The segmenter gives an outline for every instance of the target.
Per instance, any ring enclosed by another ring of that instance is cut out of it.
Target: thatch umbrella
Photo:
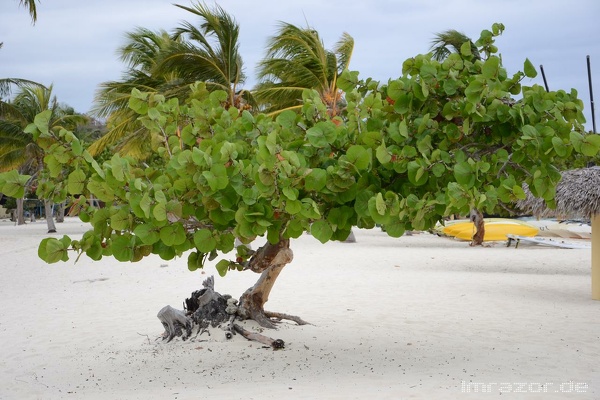
[[[592,223],[592,299],[600,301],[600,167],[592,167],[561,172],[562,177],[557,185],[555,199],[556,209],[549,209],[544,200],[534,197],[526,187],[527,198],[517,203],[518,207],[539,217],[548,217],[555,216],[561,218],[589,218]]]

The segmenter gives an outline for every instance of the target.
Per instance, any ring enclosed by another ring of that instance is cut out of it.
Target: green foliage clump
[[[94,227],[79,240],[48,238],[41,243],[38,255],[49,263],[66,259],[69,249],[96,259],[109,255],[120,261],[137,261],[152,253],[168,260],[186,253],[190,271],[202,268],[206,261],[233,250],[235,237],[246,243],[264,235],[271,244],[309,232],[319,241],[344,240],[353,227],[371,228],[379,223],[390,236],[401,236],[407,229],[428,230],[448,214],[467,214],[472,207],[491,214],[524,197],[522,185],[527,182],[533,194],[552,202],[560,175],[556,165],[577,153],[593,157],[600,149],[600,137],[584,134],[582,104],[575,91],[546,92],[539,86],[522,86],[522,80],[537,73],[527,59],[523,71],[510,76],[502,66],[493,38],[502,32],[502,25],[494,25],[492,31],[484,31],[476,44],[478,52],[475,58],[469,43],[440,63],[427,54],[405,60],[401,77],[383,84],[370,80],[360,80],[357,72],[346,71],[337,83],[345,91],[346,113],[334,118],[316,91],[306,90],[303,95],[301,112],[284,111],[275,118],[227,106],[227,92],[208,92],[203,84],[193,84],[191,96],[184,102],[134,90],[128,104],[139,116],[140,123],[152,133],[156,156],[148,165],[116,154],[101,165],[92,158],[73,134],[62,129],[58,134],[47,129],[42,115],[30,128],[46,152],[46,176],[41,188],[59,201],[68,195],[76,197],[80,218]],[[240,246],[232,259],[223,259],[216,265],[220,273],[243,268],[250,255]],[[103,208],[90,207],[87,200],[92,197],[105,203]],[[20,179],[4,176],[4,180],[18,186]]]

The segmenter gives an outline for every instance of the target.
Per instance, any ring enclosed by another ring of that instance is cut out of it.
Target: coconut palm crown
[[[437,33],[431,43],[430,49],[434,58],[438,61],[443,61],[453,52],[460,53],[461,46],[466,42],[471,42],[471,53],[475,59],[482,59],[477,48],[477,47],[469,37],[463,33],[453,29],[450,29],[445,31]]]
[[[333,116],[339,114],[342,94],[337,85],[337,80],[340,74],[349,66],[354,46],[354,39],[347,33],[343,34],[332,51],[326,49],[317,31],[310,28],[300,28],[288,23],[282,23],[277,34],[268,40],[266,57],[258,64],[257,73],[260,82],[255,89],[254,94],[257,101],[267,113],[277,113],[287,109],[300,110],[302,103],[302,92],[306,89],[313,89],[318,92]]]
[[[121,60],[127,64],[127,69],[121,80],[102,83],[97,91],[93,113],[99,117],[107,118],[109,130],[106,135],[94,143],[89,149],[91,154],[96,155],[112,145],[121,153],[130,155],[137,158],[143,158],[149,154],[151,139],[149,132],[137,121],[137,114],[128,107],[132,90],[137,89],[143,92],[159,93],[168,98],[187,98],[190,92],[190,85],[199,81],[204,82],[208,90],[226,90],[230,104],[242,107],[250,101],[249,93],[239,89],[244,80],[241,57],[239,53],[239,24],[217,4],[213,9],[198,3],[190,7],[175,5],[202,18],[199,27],[185,20],[171,35],[164,30],[156,31],[140,28],[126,35],[126,43],[118,50]]]

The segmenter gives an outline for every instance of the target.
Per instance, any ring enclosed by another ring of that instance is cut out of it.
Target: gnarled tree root
[[[266,336],[259,333],[249,331],[239,325],[234,323],[233,325],[233,329],[247,339],[252,341],[256,341],[264,344],[271,347],[275,350],[284,348],[285,344],[283,340],[279,339],[274,339]]]
[[[237,333],[249,340],[256,341],[276,349],[284,348],[285,344],[282,339],[274,339],[256,332],[249,331],[240,325],[235,323],[236,319],[253,319],[263,327],[273,327],[283,320],[289,320],[301,325],[309,324],[299,317],[283,313],[269,312],[258,309],[251,313],[229,295],[222,295],[214,291],[214,277],[210,277],[203,282],[204,289],[193,292],[190,298],[184,300],[184,311],[176,309],[170,306],[166,306],[161,309],[157,316],[166,330],[161,337],[169,342],[176,336],[186,340],[191,336],[195,327],[197,326],[197,336],[204,332],[209,326],[220,327],[225,331],[226,338],[230,339]]]
[[[264,313],[266,317],[267,317],[273,322],[277,323],[282,321],[283,320],[289,320],[294,322],[299,325],[310,325],[310,323],[305,321],[301,318],[297,316],[282,313],[265,311]]]

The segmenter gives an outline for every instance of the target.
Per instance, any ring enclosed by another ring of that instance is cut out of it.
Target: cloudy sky
[[[400,76],[402,62],[409,57],[427,52],[434,34],[447,29],[456,29],[476,39],[482,29],[490,29],[494,22],[502,22],[507,29],[497,42],[505,66],[510,74],[522,69],[525,58],[529,58],[536,67],[543,66],[551,90],[575,88],[584,102],[588,128],[591,129],[590,96],[587,77],[586,56],[590,56],[596,98],[600,100],[600,1],[596,0],[361,0],[275,0],[242,1],[224,0],[217,2],[241,24],[241,51],[249,79],[245,87],[253,87],[255,63],[263,56],[266,40],[274,34],[280,20],[301,26],[309,25],[319,31],[327,47],[331,49],[343,31],[355,37],[355,45],[351,69],[360,71],[361,77],[372,77],[381,81]],[[70,105],[80,112],[87,112],[91,107],[98,83],[119,79],[124,67],[116,55],[116,50],[123,42],[124,33],[139,27],[171,30],[183,20],[197,21],[194,15],[175,7],[172,2],[190,6],[190,0],[42,0],[38,8],[38,23],[33,26],[25,9],[18,6],[18,0],[0,0],[0,41],[5,45],[0,51],[0,77],[23,78],[54,85],[54,91],[60,101]],[[524,84],[543,84],[541,75]],[[597,115],[600,110],[596,100]]]

